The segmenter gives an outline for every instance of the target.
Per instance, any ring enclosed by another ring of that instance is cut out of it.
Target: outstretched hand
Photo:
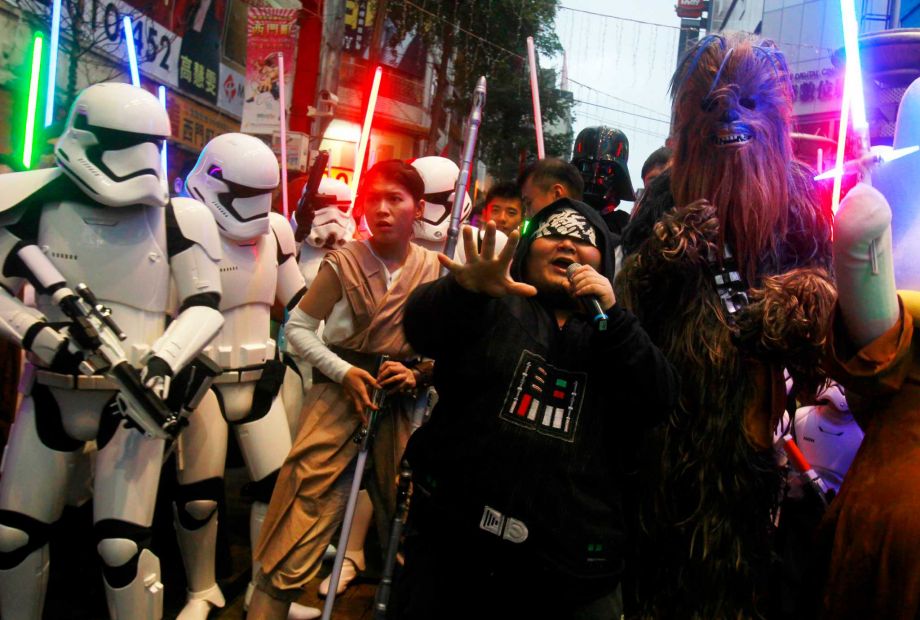
[[[439,262],[453,274],[460,285],[470,291],[496,297],[502,297],[506,295],[532,296],[537,294],[535,287],[512,280],[507,274],[520,238],[520,231],[514,231],[509,235],[507,243],[496,258],[495,253],[496,224],[490,221],[486,226],[481,251],[477,250],[472,227],[464,226],[462,231],[466,260],[465,265],[454,261],[443,254],[438,254]]]

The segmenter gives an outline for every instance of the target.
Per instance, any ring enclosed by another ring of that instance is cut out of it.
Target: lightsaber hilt
[[[376,432],[379,423],[380,409],[386,397],[386,390],[382,388],[374,388],[371,394],[371,401],[373,406],[365,408],[365,414],[368,421],[358,432],[355,437],[355,441],[360,444],[359,450],[366,453],[370,448],[370,444]],[[382,354],[377,357],[373,371],[375,378],[379,373],[381,366],[390,359],[388,355]]]
[[[473,93],[473,99],[463,151],[459,174],[455,185],[454,202],[452,206],[450,223],[444,254],[449,258],[453,259],[459,235],[464,201],[471,174],[471,169],[474,158],[479,128],[482,122],[484,105],[486,101],[487,83],[485,76],[481,76],[478,81]],[[446,268],[442,268],[441,275],[446,274]]]
[[[404,524],[408,515],[411,493],[412,471],[407,462],[403,460],[400,466],[400,472],[398,477],[396,513],[394,515],[380,583],[378,586],[374,604],[374,620],[386,620],[389,600],[391,593],[398,550]]]
[[[825,482],[809,463],[790,434],[786,434],[783,438],[784,442],[784,448],[787,456],[795,469],[803,475],[808,484],[816,494],[824,506],[828,506],[828,498],[829,490]]]

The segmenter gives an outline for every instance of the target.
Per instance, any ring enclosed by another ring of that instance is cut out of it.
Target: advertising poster
[[[279,96],[280,98],[278,52],[282,52],[284,56],[286,107],[290,105],[290,98],[292,93],[298,30],[298,10],[257,7],[250,7],[248,11],[246,68],[242,123],[242,132],[254,134],[271,134],[280,127]]]
[[[218,107],[227,112],[239,118],[242,116],[245,89],[244,87],[245,79],[243,74],[222,63],[220,66],[218,95]]]
[[[175,11],[180,18],[182,40],[180,45],[178,74],[179,86],[184,91],[211,103],[217,104],[220,74],[220,47],[226,0],[191,0],[176,3]]]

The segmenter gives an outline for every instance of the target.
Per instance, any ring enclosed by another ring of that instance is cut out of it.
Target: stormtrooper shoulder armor
[[[295,255],[297,250],[292,228],[280,213],[271,212],[269,216],[270,226],[273,233],[277,241],[279,257],[279,264],[288,257]]]
[[[63,174],[59,168],[49,168],[37,170],[4,174],[0,176],[0,226],[10,226],[18,222],[22,216],[24,209],[17,209],[28,199],[44,188]]]
[[[207,207],[195,200],[190,198],[177,197],[172,199],[172,211],[179,231],[184,238],[201,246],[212,260],[219,261],[222,255],[219,233],[214,219]]]

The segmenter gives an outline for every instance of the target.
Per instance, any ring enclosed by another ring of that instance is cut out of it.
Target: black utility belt
[[[381,354],[356,351],[335,345],[327,345],[330,350],[339,357],[348,363],[365,371],[372,375],[376,375],[377,369],[377,360]],[[335,383],[332,379],[328,377],[315,367],[312,368],[313,384],[328,383]],[[419,361],[417,358],[410,360],[390,360],[393,361],[399,361],[410,368]]]

